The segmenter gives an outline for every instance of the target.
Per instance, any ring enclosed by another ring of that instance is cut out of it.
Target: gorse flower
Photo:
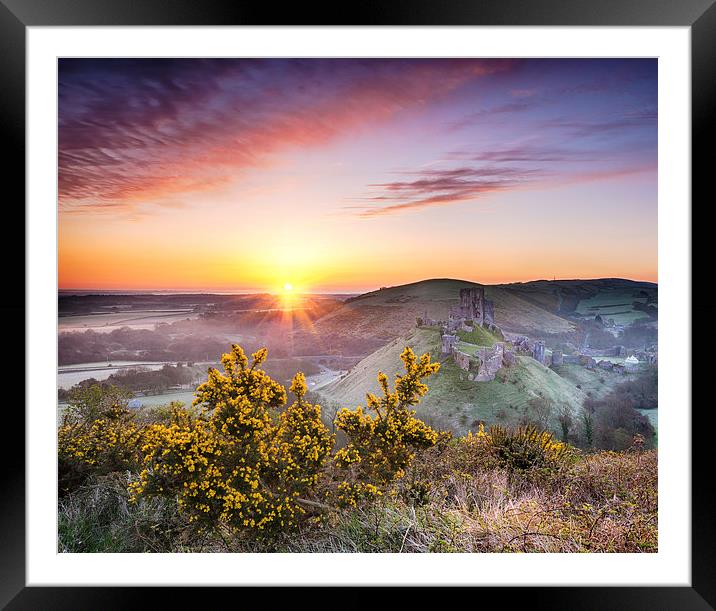
[[[71,481],[81,481],[88,473],[103,474],[131,469],[136,465],[137,450],[142,438],[142,432],[134,422],[133,416],[123,403],[118,401],[120,394],[110,390],[109,396],[114,403],[106,406],[106,398],[102,394],[102,390],[97,384],[97,388],[91,387],[84,392],[79,406],[71,405],[58,431],[58,456],[61,487]]]
[[[155,425],[149,427],[142,450],[144,467],[137,482],[131,486],[134,500],[143,495],[176,495],[181,510],[189,515],[189,520],[212,528],[222,523],[234,529],[263,529],[291,527],[305,511],[301,497],[310,493],[317,483],[334,440],[320,419],[320,407],[306,402],[304,398],[307,389],[303,373],[296,374],[290,387],[297,400],[279,414],[277,410],[286,403],[286,390],[259,368],[268,355],[264,348],[253,354],[251,364],[240,347],[233,344],[231,352],[222,357],[224,374],[210,368],[207,381],[198,387],[194,405],[203,407],[203,413],[196,418],[178,409],[169,426]]]
[[[59,431],[60,460],[97,473],[119,470],[137,470],[129,486],[131,500],[155,496],[173,499],[189,522],[208,530],[226,526],[233,530],[263,531],[293,527],[312,510],[327,507],[314,498],[324,498],[340,507],[351,507],[395,493],[397,483],[412,466],[416,453],[436,445],[441,435],[415,416],[414,408],[429,389],[424,380],[440,370],[427,353],[419,357],[408,347],[401,354],[404,372],[395,376],[392,386],[387,375],[379,371],[377,378],[382,393],[366,395],[366,407],[339,410],[334,426],[345,435],[346,444],[329,459],[335,440],[321,420],[321,408],[306,401],[307,385],[303,372],[295,374],[289,389],[296,399],[286,407],[286,389],[260,369],[268,354],[264,348],[248,358],[239,345],[233,345],[230,352],[222,356],[223,372],[212,368],[196,392],[193,412],[173,403],[168,421],[137,427],[130,412],[122,404],[108,404],[101,393],[89,392],[81,410],[72,411]],[[556,469],[570,452],[548,432],[527,428],[510,431],[492,426],[487,433],[482,425],[457,443],[478,460],[493,459],[514,470]],[[416,483],[414,498],[426,500],[429,489]],[[442,447],[450,442],[450,435],[442,434]]]
[[[405,375],[397,375],[393,391],[389,385],[388,377],[380,371],[377,378],[382,390],[382,398],[370,393],[366,396],[368,408],[375,414],[365,413],[360,405],[356,410],[343,409],[338,412],[335,423],[337,428],[345,433],[349,443],[335,454],[333,462],[345,479],[337,488],[337,500],[340,505],[355,505],[359,500],[377,497],[394,482],[402,477],[414,458],[414,451],[435,445],[439,434],[414,416],[415,412],[409,408],[417,404],[429,388],[421,381],[439,370],[439,364],[431,362],[430,355],[426,353],[418,359],[412,350],[407,346],[401,355],[405,370]]]

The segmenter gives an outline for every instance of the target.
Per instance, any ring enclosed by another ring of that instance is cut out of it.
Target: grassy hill
[[[312,333],[319,336],[336,338],[335,344],[342,347],[344,351],[354,344],[359,351],[372,341],[373,349],[409,332],[416,325],[416,319],[425,315],[437,319],[447,319],[450,307],[459,304],[459,289],[480,286],[476,283],[450,279],[434,279],[374,291],[348,300],[339,308],[318,319],[313,326]],[[496,324],[507,331],[534,335],[555,334],[570,334],[574,329],[573,323],[535,303],[530,302],[511,290],[493,286],[486,286],[486,297],[494,302]]]
[[[628,324],[640,318],[649,318],[647,313],[634,307],[634,302],[653,305],[658,304],[658,285],[653,283],[614,278],[589,280],[539,280],[530,282],[499,285],[501,289],[508,291],[526,301],[559,315],[575,315],[593,317],[600,313],[603,318],[613,318],[616,324]]]
[[[473,382],[448,358],[443,359],[440,371],[426,381],[430,389],[417,409],[418,415],[428,423],[462,434],[477,427],[477,422],[514,424],[523,416],[531,400],[542,397],[554,405],[555,416],[559,406],[566,405],[573,409],[579,408],[589,393],[596,398],[605,394],[624,378],[608,372],[592,372],[580,367],[565,367],[565,375],[560,375],[529,357],[518,357],[515,365],[503,369],[495,380],[488,382]],[[365,392],[378,392],[377,374],[380,370],[391,376],[402,371],[402,364],[399,357],[405,346],[410,346],[418,355],[428,351],[434,360],[440,360],[440,332],[434,329],[416,328],[381,348],[362,360],[340,379],[322,388],[319,392],[322,398],[346,407],[365,405]],[[551,426],[556,429],[557,424],[553,417]]]
[[[617,279],[599,279],[595,280],[540,280],[532,282],[485,286],[486,297],[494,302],[495,323],[507,332],[525,334],[532,337],[545,339],[558,337],[574,342],[576,326],[574,317],[594,318],[599,313],[606,319],[612,318],[618,324],[628,324],[637,319],[650,317],[645,311],[634,307],[635,301],[643,307],[658,305],[658,285],[651,283]],[[431,279],[404,285],[384,288],[349,299],[339,307],[316,320],[307,338],[308,344],[314,337],[331,338],[331,346],[345,354],[364,355],[410,331],[418,318],[426,315],[431,318],[443,320],[447,319],[450,307],[458,304],[460,288],[482,286],[476,283],[453,279]]]

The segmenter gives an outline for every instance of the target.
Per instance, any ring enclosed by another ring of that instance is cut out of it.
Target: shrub
[[[361,406],[354,410],[343,409],[338,412],[335,422],[337,428],[344,432],[348,441],[347,446],[335,453],[334,462],[343,481],[337,487],[339,505],[354,505],[361,500],[381,496],[393,482],[401,478],[412,461],[416,450],[433,446],[438,439],[438,433],[416,417],[415,412],[409,408],[415,406],[429,388],[421,381],[439,370],[439,364],[431,362],[429,353],[424,354],[418,359],[412,350],[407,346],[401,355],[405,370],[404,376],[397,375],[393,391],[389,388],[388,377],[381,372],[377,376],[383,395],[379,398],[372,394],[367,394],[367,405],[375,414],[365,413]]]
[[[556,440],[550,432],[531,426],[525,426],[512,430],[496,425],[490,428],[486,438],[498,462],[513,472],[528,473],[550,472],[556,470],[570,462],[573,451],[567,444]]]
[[[268,354],[264,348],[253,354],[251,366],[241,347],[233,344],[231,352],[222,357],[224,375],[211,368],[207,381],[198,387],[195,405],[204,405],[204,410],[198,417],[178,407],[169,426],[159,424],[148,427],[143,448],[143,469],[131,489],[135,501],[141,496],[160,496],[177,497],[180,511],[201,528],[214,530],[226,526],[235,531],[279,529],[295,525],[312,501],[300,498],[313,490],[332,444],[332,437],[321,421],[320,408],[305,401],[306,386],[303,374],[295,375],[291,389],[297,400],[280,414],[276,411],[286,403],[286,390],[259,368]]]
[[[126,407],[128,401],[134,395],[125,389],[105,382],[97,382],[92,379],[94,383],[77,385],[69,392],[68,405],[63,417],[63,424],[89,423],[105,416],[115,410],[116,406]]]
[[[136,426],[133,414],[126,408],[126,396],[120,388],[94,385],[76,394],[64,415],[62,424],[58,431],[58,479],[60,492],[64,493],[79,485],[90,474],[100,475],[137,468],[137,452],[141,438],[141,429]]]

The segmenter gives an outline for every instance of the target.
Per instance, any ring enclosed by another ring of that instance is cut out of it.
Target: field
[[[579,365],[571,364],[565,364],[554,368],[554,371],[561,377],[570,382],[585,393],[594,398],[601,398],[614,388],[618,384],[631,379],[631,376],[627,376],[614,372],[597,369],[590,370]]]
[[[590,280],[540,280],[523,283],[500,285],[500,287],[513,293],[528,301],[555,313],[569,317],[574,314],[594,316],[600,311],[587,308],[604,306],[615,311],[633,311],[632,302],[645,300],[654,305],[658,302],[658,286],[654,283],[612,278]],[[580,308],[584,308],[586,303],[586,309],[583,313]]]
[[[98,312],[89,314],[60,316],[58,320],[58,332],[84,331],[90,329],[99,332],[107,332],[124,327],[129,327],[133,329],[154,329],[157,323],[169,323],[197,317],[191,310],[168,310],[160,309],[158,310],[135,310],[120,312]]]
[[[86,379],[93,378],[99,381],[107,379],[113,374],[126,369],[135,367],[139,368],[156,370],[161,368],[167,363],[161,363],[150,361],[112,361],[110,368],[109,363],[105,362],[74,364],[65,366],[58,368],[57,381],[58,388],[68,389]]]
[[[592,316],[601,315],[604,320],[612,319],[617,325],[626,325],[643,318],[649,318],[647,313],[633,308],[633,302],[647,303],[647,298],[632,290],[616,289],[614,290],[601,292],[588,299],[581,300],[577,306],[576,313],[583,316]]]
[[[497,337],[484,328],[479,326],[475,326],[472,332],[458,331],[458,335],[462,341],[471,344],[478,346],[485,346],[489,347],[499,340]]]

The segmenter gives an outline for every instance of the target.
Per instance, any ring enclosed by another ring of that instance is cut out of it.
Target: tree
[[[585,446],[590,449],[593,447],[594,441],[594,416],[596,408],[595,408],[593,399],[586,399],[582,409],[582,423]]]
[[[569,435],[573,424],[573,417],[571,408],[567,405],[562,405],[558,412],[558,422],[559,422],[562,434],[562,441],[566,443],[569,439]]]
[[[130,391],[115,385],[104,383],[91,379],[90,383],[81,384],[74,386],[69,395],[68,406],[63,416],[63,424],[72,424],[80,422],[91,422],[114,411],[117,406],[126,407],[129,400],[133,395]]]
[[[544,397],[535,397],[529,401],[526,412],[525,424],[533,423],[539,428],[543,430],[547,429],[553,412],[553,405],[551,401]]]

